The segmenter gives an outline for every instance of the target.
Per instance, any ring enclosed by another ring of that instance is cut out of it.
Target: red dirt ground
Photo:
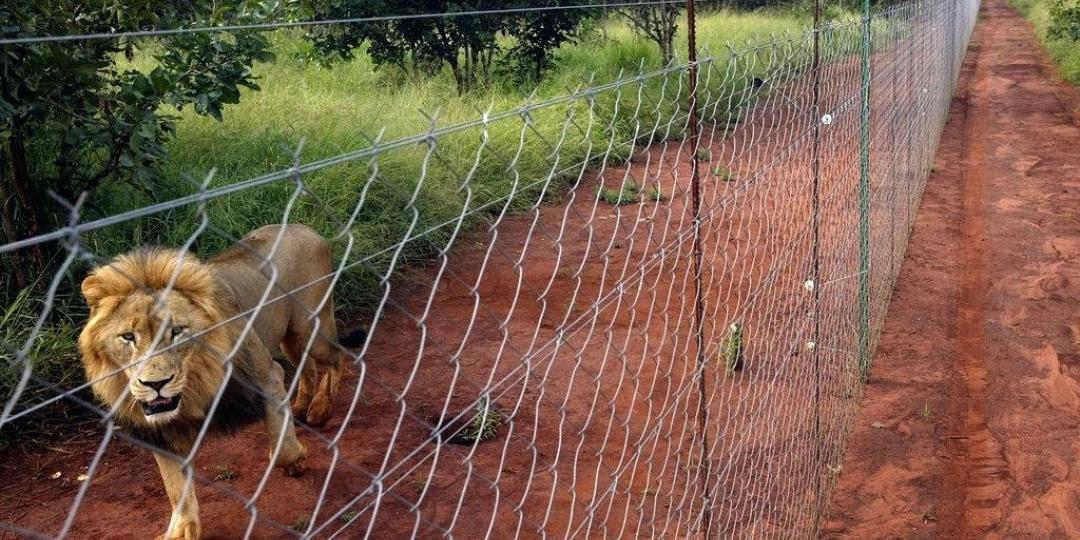
[[[1001,0],[985,1],[937,159],[936,173],[930,178],[888,317],[823,535],[827,538],[1040,538],[1080,538],[1080,348],[1080,93],[1060,80],[1028,24]]]

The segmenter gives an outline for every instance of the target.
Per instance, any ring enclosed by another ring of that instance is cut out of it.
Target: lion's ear
[[[97,269],[84,279],[81,285],[81,291],[90,309],[90,313],[93,314],[100,303],[109,293],[103,279],[98,273]]]

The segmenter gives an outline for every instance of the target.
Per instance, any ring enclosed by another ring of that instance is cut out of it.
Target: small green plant
[[[743,331],[741,323],[735,322],[730,325],[728,333],[721,346],[720,353],[723,362],[728,375],[732,375],[743,368]]]
[[[341,514],[339,518],[340,521],[345,524],[351,523],[359,514],[359,512],[355,510],[350,510]]]
[[[496,411],[491,405],[488,397],[484,396],[477,403],[475,407],[476,412],[469,424],[456,437],[460,440],[470,442],[481,442],[492,439],[496,437],[498,428],[502,425],[503,421],[501,414]]]
[[[924,407],[919,411],[919,415],[925,419],[928,420],[932,419],[935,416],[929,404],[924,404]]]
[[[723,165],[717,165],[714,170],[713,173],[714,176],[726,182],[734,180],[734,176],[730,170]]]
[[[236,472],[227,465],[216,465],[216,474],[214,478],[215,481],[230,481],[236,478]]]
[[[695,155],[698,162],[710,162],[712,159],[712,154],[711,150],[707,149],[698,149]]]
[[[299,518],[290,524],[289,527],[292,530],[299,532],[306,531],[309,526],[311,515],[304,515]]]
[[[609,188],[602,188],[598,193],[599,198],[612,205],[623,205],[630,204],[636,201],[639,189],[636,183],[631,181],[626,181],[621,187],[621,189]]]
[[[666,195],[663,192],[659,184],[654,184],[650,189],[647,194],[648,199],[655,202],[659,202],[663,201],[667,199]]]

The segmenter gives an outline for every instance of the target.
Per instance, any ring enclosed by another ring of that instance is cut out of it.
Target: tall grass
[[[1067,81],[1075,85],[1080,85],[1080,42],[1066,38],[1053,38],[1049,37],[1049,31],[1053,23],[1051,19],[1049,10],[1053,0],[1009,0],[1011,5],[1016,9],[1030,22],[1052,58],[1059,67],[1061,76]]]
[[[340,234],[362,195],[365,201],[348,230],[355,240],[349,259],[357,263],[344,275],[335,295],[339,308],[350,316],[364,315],[382,292],[379,283],[390,268],[394,245],[408,238],[393,267],[398,270],[443,248],[454,228],[447,226],[468,209],[474,222],[497,212],[522,210],[546,197],[557,197],[599,157],[624,158],[638,145],[681,136],[685,85],[678,70],[591,96],[532,111],[528,124],[516,117],[440,137],[432,146],[417,145],[384,152],[372,159],[347,162],[303,176],[305,189],[285,216],[298,185],[288,180],[210,201],[205,208],[211,227],[197,239],[193,248],[204,257],[224,247],[254,227],[284,221],[306,223],[332,239]],[[305,163],[369,146],[377,137],[384,141],[476,119],[486,111],[503,111],[573,93],[580,88],[663,69],[656,46],[635,36],[624,23],[609,21],[605,39],[598,30],[557,52],[557,68],[533,88],[499,84],[459,96],[449,72],[426,78],[392,69],[376,69],[366,54],[328,68],[309,60],[309,45],[294,32],[279,32],[272,36],[277,61],[256,67],[261,91],[245,91],[240,104],[226,108],[222,123],[181,110],[176,136],[168,143],[162,183],[152,199],[165,200],[191,193],[214,170],[211,186],[221,186],[289,167],[297,157]],[[67,301],[53,309],[58,315],[35,341],[31,356],[35,374],[68,387],[80,375],[74,339],[85,309],[77,299],[77,284],[85,268],[76,268],[69,277]],[[82,246],[104,260],[141,244],[181,245],[200,223],[194,207],[186,207],[86,234]],[[804,21],[800,16],[778,13],[738,13],[722,11],[699,18],[698,38],[703,58],[715,55],[719,74],[730,57],[724,45],[800,30]],[[94,193],[83,216],[87,220],[153,203],[147,195],[120,184],[109,184]],[[18,346],[29,337],[27,330],[41,304],[25,293],[4,311],[2,345]],[[23,369],[10,348],[0,348],[0,399],[8,396]],[[722,92],[741,92],[743,80],[707,89],[717,99]],[[338,236],[332,243],[341,257],[346,243]],[[679,51],[685,51],[685,31],[678,35]],[[146,54],[132,65],[148,69]]]

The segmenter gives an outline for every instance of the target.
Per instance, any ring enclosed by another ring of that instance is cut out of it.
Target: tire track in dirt
[[[956,364],[950,387],[952,399],[948,417],[951,423],[945,446],[950,457],[945,470],[944,492],[958,495],[942,500],[942,534],[949,538],[959,538],[966,532],[983,532],[1000,519],[1003,488],[1000,481],[1007,471],[1001,444],[988,427],[985,407],[987,380],[987,339],[984,323],[987,317],[985,295],[989,285],[984,265],[986,261],[984,243],[988,241],[984,219],[984,186],[988,179],[987,140],[980,136],[991,129],[985,99],[976,88],[963,87],[956,99],[964,104],[964,133],[961,166],[963,185],[961,227],[963,232],[961,263],[963,274],[954,332],[949,338]],[[983,43],[976,43],[969,53],[970,76],[976,80],[986,76],[980,65],[984,49]]]
[[[822,536],[835,538],[1080,538],[1080,475],[1077,470],[1080,451],[1080,254],[1080,93],[1060,80],[1027,23],[1001,0],[988,0],[983,6],[937,160],[937,171],[930,179],[876,358],[874,368]]]

